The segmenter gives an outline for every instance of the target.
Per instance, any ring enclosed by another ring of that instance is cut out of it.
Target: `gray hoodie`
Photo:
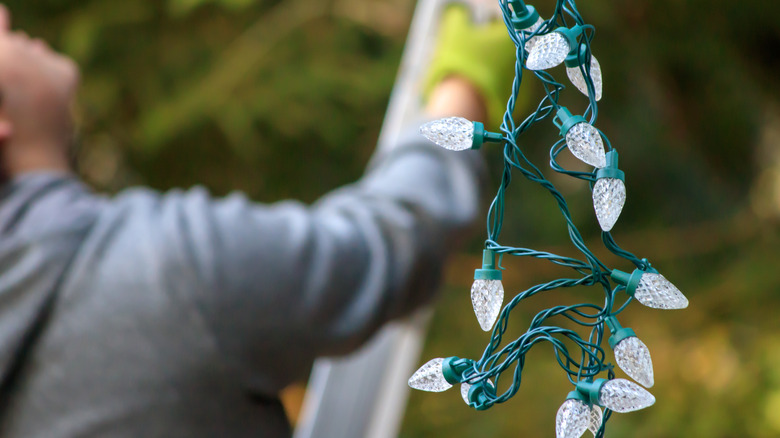
[[[375,161],[361,181],[330,193],[311,206],[289,201],[268,205],[254,203],[239,194],[216,200],[201,188],[162,194],[143,189],[130,189],[111,199],[95,194],[71,175],[27,174],[3,186],[0,195],[0,434],[4,438],[68,437],[280,437],[289,435],[289,428],[277,396],[279,389],[305,376],[315,356],[347,353],[361,344],[385,322],[408,312],[432,298],[447,248],[477,216],[481,161],[472,153],[452,153],[410,138]]]

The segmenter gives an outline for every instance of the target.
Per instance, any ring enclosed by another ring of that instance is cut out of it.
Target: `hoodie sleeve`
[[[223,352],[249,372],[256,386],[271,393],[304,376],[316,356],[346,353],[359,346],[384,323],[426,303],[434,296],[445,256],[476,218],[484,172],[481,157],[475,152],[455,153],[435,147],[409,133],[395,148],[375,156],[367,173],[357,182],[327,194],[310,207],[291,200],[268,205],[254,203],[239,194],[214,200],[202,189],[165,194],[160,201],[160,251],[171,268],[160,270],[168,276],[184,275],[197,277],[192,299]]]

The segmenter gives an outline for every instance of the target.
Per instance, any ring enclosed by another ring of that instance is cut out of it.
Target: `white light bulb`
[[[602,420],[603,415],[601,409],[596,405],[592,405],[590,413],[590,420],[588,428],[595,437],[598,433],[599,429],[601,428]]]
[[[604,147],[603,141],[598,131],[593,126],[586,122],[580,122],[572,126],[567,132],[565,137],[568,148],[575,157],[588,164],[597,168],[602,168],[606,166],[606,153]]]
[[[436,358],[429,361],[417,370],[411,377],[408,382],[409,386],[415,389],[433,392],[441,392],[453,387],[444,377],[442,369],[444,358]]]
[[[626,190],[624,182],[620,179],[616,178],[599,178],[594,185],[592,195],[596,216],[602,230],[606,232],[610,231],[617,221],[621,213],[626,200]]]
[[[450,117],[429,122],[420,127],[420,133],[434,143],[446,149],[457,151],[467,150],[472,148],[474,135],[474,123],[462,117]]]
[[[523,30],[526,35],[530,35],[537,31],[542,25],[544,21],[540,16],[535,23],[528,28]],[[528,39],[525,44],[525,50],[529,52],[533,49],[541,36],[539,34]]]
[[[599,63],[595,56],[591,56],[590,75],[593,83],[595,94],[595,100],[598,101],[602,98],[602,75]],[[587,83],[579,65],[574,67],[567,67],[566,71],[569,78],[573,85],[586,96],[588,95]]]
[[[614,352],[617,364],[626,374],[645,387],[649,388],[654,385],[654,377],[652,361],[649,350],[645,344],[638,337],[632,336],[623,339],[615,345]]]
[[[469,404],[468,395],[468,393],[472,385],[467,383],[462,383],[461,386],[461,394],[462,398],[467,405]]]
[[[687,298],[670,282],[660,274],[656,273],[646,272],[642,276],[634,293],[635,298],[642,304],[648,307],[660,309],[682,309],[687,308],[689,303]]]
[[[588,428],[590,422],[591,410],[585,403],[580,400],[574,399],[567,399],[560,407],[557,413],[556,420],[556,438],[578,438],[582,436]]]
[[[474,310],[480,326],[483,331],[490,331],[500,312],[503,303],[504,295],[504,289],[501,280],[487,280],[479,279],[474,281],[471,290],[471,297]]]
[[[469,405],[469,401],[468,394],[470,389],[472,385],[468,383],[462,383],[461,386],[461,395],[464,401],[467,405]],[[493,387],[494,385],[492,381],[493,380],[488,379],[487,381],[490,386]]]
[[[625,379],[613,379],[604,383],[599,392],[599,404],[616,412],[624,413],[642,409],[655,404],[655,397],[647,391],[638,385]]]
[[[569,42],[565,36],[559,32],[553,32],[539,36],[533,44],[526,61],[526,67],[530,70],[543,70],[554,67],[562,63],[566,58],[571,49]]]

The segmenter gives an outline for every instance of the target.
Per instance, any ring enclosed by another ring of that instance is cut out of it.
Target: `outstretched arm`
[[[194,276],[192,297],[225,353],[241,362],[250,373],[255,384],[271,393],[305,374],[315,356],[345,353],[357,347],[386,321],[401,316],[433,298],[446,253],[477,217],[482,161],[475,153],[453,153],[428,144],[415,132],[410,132],[392,152],[379,159],[359,182],[330,193],[311,206],[289,201],[270,205],[254,204],[238,194],[221,200],[211,200],[203,190],[167,195],[160,201],[159,217],[151,217],[160,233],[159,247],[166,262],[175,265],[161,270],[171,283],[182,280],[182,275]],[[478,96],[465,80],[446,80],[431,96],[429,107],[434,115],[463,115],[478,119],[482,111]]]

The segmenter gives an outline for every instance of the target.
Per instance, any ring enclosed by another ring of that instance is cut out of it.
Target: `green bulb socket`
[[[538,21],[539,15],[533,6],[527,5],[527,6],[521,1],[513,1],[512,4],[514,13],[512,16],[511,21],[515,30],[522,30],[530,27]]]
[[[510,0],[509,3],[510,3],[512,7],[514,12],[517,13],[522,10],[526,8],[526,6],[523,0]]]
[[[484,124],[480,122],[472,122],[474,126],[473,136],[471,149],[479,149],[485,142],[499,143],[503,141],[503,137],[500,133],[496,133],[484,130]]]
[[[582,381],[578,382],[576,386],[576,390],[582,394],[590,405],[597,405],[601,406],[599,403],[599,398],[600,392],[603,386],[607,381],[606,379],[597,379],[594,381]]]
[[[584,117],[577,115],[572,115],[570,111],[565,107],[561,106],[558,110],[555,117],[553,118],[553,122],[560,130],[560,135],[564,137],[570,128],[579,123],[587,122]]]
[[[631,274],[618,270],[613,270],[611,274],[612,280],[619,284],[625,286],[626,292],[629,296],[633,296],[639,284],[641,277],[645,272],[639,269],[635,269]]]
[[[618,179],[625,182],[625,173],[618,168],[618,151],[613,149],[606,153],[606,166],[603,168],[597,170],[596,177],[597,179],[606,178],[611,178]]]
[[[566,58],[564,62],[566,67],[573,68],[578,67],[584,62],[580,62],[586,58],[587,47],[584,45],[578,45],[579,49],[579,53],[575,50],[570,51]]]
[[[468,368],[472,366],[472,361],[456,357],[448,357],[442,363],[442,374],[446,381],[452,385],[453,385],[463,382],[463,374]]]
[[[566,400],[577,400],[581,401],[586,404],[590,405],[591,404],[589,399],[586,395],[581,392],[577,390],[572,390],[574,391],[569,392],[567,396]]]
[[[496,398],[496,389],[486,381],[482,381],[474,384],[470,387],[468,394],[469,405],[473,407],[477,410],[486,410],[492,405],[491,400]]]
[[[623,328],[618,321],[614,316],[610,316],[605,319],[605,321],[610,330],[612,334],[609,339],[609,345],[613,350],[617,344],[623,340],[630,337],[636,337],[635,332],[630,328]]]
[[[646,273],[658,273],[658,271],[652,268],[647,268],[645,271],[637,268],[630,274],[617,270],[613,270],[611,274],[612,280],[619,284],[624,285],[628,295],[633,297],[638,286],[642,276]]]
[[[483,258],[482,269],[475,269],[474,280],[502,280],[502,272],[498,269],[496,269],[495,260],[495,254],[493,250],[485,249],[483,252]]]
[[[554,30],[561,34],[567,41],[569,45],[569,53],[567,59],[572,57],[577,58],[577,49],[579,45],[578,39],[582,32],[582,26],[576,25],[570,28],[560,27]]]

